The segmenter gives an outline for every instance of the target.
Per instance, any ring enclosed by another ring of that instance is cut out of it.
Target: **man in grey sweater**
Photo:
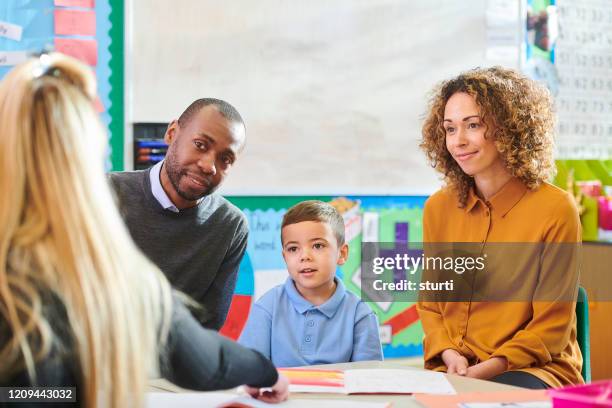
[[[239,209],[214,192],[227,175],[245,144],[245,125],[238,111],[225,101],[209,98],[195,100],[177,119],[170,123],[164,137],[169,146],[165,160],[146,170],[110,173],[110,181],[118,197],[120,209],[133,239],[141,249],[165,274],[173,286],[196,300],[204,308],[192,312],[201,324],[208,328],[219,330],[225,321],[235,286],[239,265],[246,249],[248,232],[246,218]]]

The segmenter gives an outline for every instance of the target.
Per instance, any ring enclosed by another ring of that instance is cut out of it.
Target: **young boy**
[[[306,201],[291,207],[283,217],[281,231],[282,253],[290,275],[284,284],[271,289],[255,303],[239,342],[264,354],[277,366],[286,367],[366,360],[383,360],[378,330],[377,318],[368,305],[346,290],[341,280],[335,277],[336,267],[345,263],[348,256],[348,247],[344,239],[344,225],[342,217],[332,205],[319,201]]]

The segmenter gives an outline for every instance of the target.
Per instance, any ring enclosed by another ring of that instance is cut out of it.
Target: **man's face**
[[[188,121],[181,126],[176,120],[170,124],[165,135],[165,141],[169,146],[161,176],[162,185],[172,201],[178,208],[188,208],[196,205],[197,200],[213,192],[221,183],[232,167],[245,142],[245,130],[241,124],[230,121],[221,115],[215,106],[210,105],[203,108]]]

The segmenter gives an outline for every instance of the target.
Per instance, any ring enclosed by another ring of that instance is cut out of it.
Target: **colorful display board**
[[[282,217],[288,208],[298,202],[309,199],[332,201],[334,196],[271,197],[227,197],[236,205],[242,209],[248,219],[250,231],[247,253],[240,266],[237,286],[227,321],[221,332],[231,338],[237,338],[245,325],[252,302],[269,289],[284,282],[288,275],[281,253],[280,229]],[[426,196],[353,196],[346,198],[358,205],[345,213],[346,236],[349,247],[349,260],[337,270],[337,276],[341,278],[347,289],[361,297],[360,275],[361,267],[361,241],[394,242],[398,245],[409,246],[410,242],[420,242],[422,238],[422,211]],[[379,318],[381,338],[385,357],[405,357],[422,355],[422,344],[423,332],[413,303],[399,302],[368,302]]]
[[[118,0],[3,0],[0,9],[0,79],[15,65],[23,61],[33,54],[53,50],[75,57],[93,68],[97,77],[99,98],[97,105],[103,123],[109,128],[109,153],[107,166],[109,170],[123,170],[123,135],[124,131],[123,84],[123,2]]]

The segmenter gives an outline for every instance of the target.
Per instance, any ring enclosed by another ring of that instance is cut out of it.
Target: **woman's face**
[[[468,175],[475,177],[489,173],[493,174],[499,170],[504,170],[504,165],[491,137],[486,139],[487,127],[480,115],[480,110],[473,96],[463,92],[457,92],[450,97],[445,106],[443,126],[445,130],[447,149],[463,171]]]

